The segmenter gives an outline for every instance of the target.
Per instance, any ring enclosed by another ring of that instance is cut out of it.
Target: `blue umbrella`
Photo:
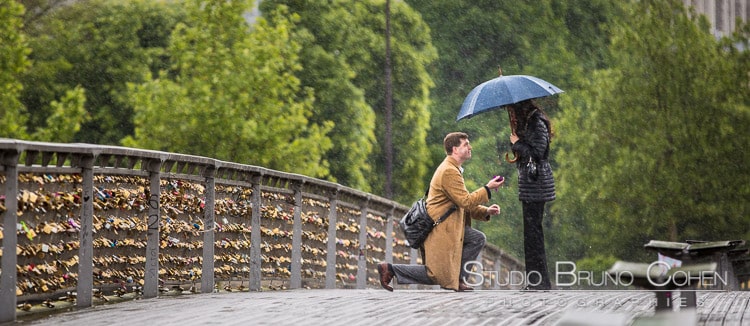
[[[536,77],[523,75],[512,75],[508,76],[501,76],[485,82],[475,87],[468,95],[465,99],[457,117],[456,121],[466,118],[469,118],[477,114],[511,104],[517,103],[525,100],[549,96],[564,92],[564,91],[548,82]]]

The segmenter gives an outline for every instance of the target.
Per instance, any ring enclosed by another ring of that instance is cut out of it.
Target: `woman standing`
[[[519,174],[519,199],[522,203],[524,224],[524,246],[527,289],[536,290],[549,290],[551,285],[547,269],[547,264],[542,223],[546,202],[555,200],[555,188],[552,170],[548,161],[550,140],[552,136],[551,124],[545,113],[530,99],[508,106],[511,129],[510,139],[515,159],[509,160],[506,155],[506,160],[516,163]]]

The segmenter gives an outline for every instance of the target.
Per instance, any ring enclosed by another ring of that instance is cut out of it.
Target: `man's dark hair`
[[[444,147],[447,155],[451,155],[453,147],[457,147],[461,145],[462,140],[464,139],[468,140],[469,136],[465,133],[461,132],[453,132],[446,135],[444,139]]]

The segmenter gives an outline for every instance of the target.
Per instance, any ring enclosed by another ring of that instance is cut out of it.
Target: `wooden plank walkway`
[[[679,307],[679,294],[673,298],[675,311],[655,314],[655,296],[653,292],[636,290],[622,291],[577,291],[569,290],[538,292],[503,290],[485,290],[462,293],[439,290],[397,290],[393,293],[377,289],[354,290],[350,289],[332,289],[328,290],[298,290],[197,294],[173,296],[127,301],[114,304],[98,304],[93,307],[73,311],[57,313],[38,319],[20,318],[17,323],[36,325],[137,325],[143,323],[151,325],[313,325],[322,324],[329,325],[400,324],[425,326],[430,325],[750,325],[750,291],[698,291],[697,296],[697,308],[688,309]]]

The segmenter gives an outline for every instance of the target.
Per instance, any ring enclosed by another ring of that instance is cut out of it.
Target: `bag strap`
[[[441,216],[438,220],[434,222],[433,227],[436,226],[441,223],[446,219],[457,209],[456,205],[454,205],[447,211]],[[425,202],[426,200],[429,192],[429,188],[428,188],[424,196]]]
[[[433,226],[436,226],[442,222],[446,219],[457,209],[456,205],[453,205],[444,215],[433,224]]]

